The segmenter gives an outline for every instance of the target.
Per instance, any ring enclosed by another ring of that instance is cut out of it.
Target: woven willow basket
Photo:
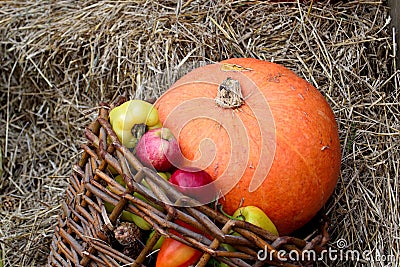
[[[231,266],[304,266],[312,263],[314,259],[303,256],[320,255],[329,238],[326,230],[327,222],[322,223],[320,229],[315,231],[305,239],[293,237],[278,237],[265,230],[246,222],[230,219],[219,212],[215,205],[188,207],[173,204],[196,204],[196,200],[186,197],[169,185],[169,183],[152,170],[143,166],[130,150],[121,144],[108,121],[109,110],[125,101],[121,96],[113,105],[102,103],[97,119],[84,130],[88,143],[82,146],[84,152],[78,163],[74,166],[70,177],[62,214],[56,227],[48,260],[48,266],[154,266],[158,251],[152,251],[154,245],[161,236],[168,236],[204,252],[196,266],[209,266],[217,260]],[[141,231],[141,242],[134,252],[135,256],[126,255],[116,243],[114,235],[115,228],[122,223],[120,217],[123,209],[139,216],[149,223],[156,233],[149,239],[149,231]],[[126,183],[125,187],[116,182],[113,174],[109,171],[110,167],[123,176]],[[200,230],[204,235],[192,231],[177,224],[177,220],[184,222]],[[104,203],[110,203],[115,206],[111,213],[107,213]],[[222,243],[232,245],[236,251],[226,251]],[[135,191],[145,197],[148,202],[134,196]],[[150,185],[151,191],[142,185],[143,178]],[[301,261],[293,260],[293,255],[302,255]],[[232,235],[233,231],[241,235]],[[114,188],[111,193],[110,187]],[[259,252],[268,251],[264,254]]]

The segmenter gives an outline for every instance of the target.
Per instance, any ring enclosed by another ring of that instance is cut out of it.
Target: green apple
[[[153,245],[152,251],[159,249],[160,249],[161,246],[165,238],[165,236],[161,236],[154,246]],[[150,234],[146,242],[146,245],[155,233],[156,231],[157,230],[153,230]]]
[[[146,221],[141,217],[137,215],[127,211],[122,211],[121,218],[122,220],[132,222],[136,224],[137,226],[143,230],[151,230],[152,228],[152,226]]]
[[[149,223],[139,216],[130,212],[124,210],[121,214],[121,220],[135,223],[137,226],[143,230],[148,230],[152,229],[152,227]],[[104,202],[104,205],[108,213],[111,213],[115,207],[115,206],[110,203],[106,202]],[[110,191],[110,189],[107,185],[107,189],[109,189]]]
[[[171,175],[171,173],[167,172],[158,172],[156,173],[167,181],[170,179]],[[149,189],[151,189],[148,183],[144,180],[142,180],[142,184]]]
[[[170,179],[171,175],[171,173],[169,172],[157,172],[157,174],[161,176],[163,178],[168,181]]]
[[[143,196],[138,193],[135,192],[134,195],[136,197],[144,201],[145,201],[157,209],[161,211],[165,210],[160,206],[150,201]],[[157,172],[157,174],[163,178],[167,181],[168,181],[171,176],[171,173],[167,172]],[[148,183],[143,179],[142,181],[142,185],[143,185],[147,188],[151,190],[151,189]]]
[[[162,207],[158,205],[157,205],[150,201],[142,195],[134,191],[133,196],[141,200],[146,202],[154,207],[159,210],[162,210]],[[121,175],[119,175],[115,177],[115,181],[116,181],[123,186],[126,187],[125,181]],[[169,173],[160,173],[162,172],[158,173],[160,176],[167,180],[170,175]],[[148,188],[149,189],[150,189],[149,185],[144,181],[146,180],[142,180],[142,184]],[[115,193],[113,189],[113,187],[106,187],[111,191]]]
[[[246,206],[240,208],[236,210],[232,216],[234,218],[239,220],[243,220],[247,222],[251,223],[272,233],[275,235],[279,236],[279,234],[276,227],[270,219],[264,212],[264,211],[259,208],[255,206]]]
[[[126,187],[126,184],[124,179],[121,175],[117,175],[115,178],[115,181],[119,183],[121,185],[125,187]]]
[[[121,214],[121,217],[120,217],[122,221],[126,221],[135,223],[137,226],[143,230],[147,230],[145,231],[152,229],[152,226],[142,218],[141,217],[130,212],[124,210]],[[115,207],[111,204],[107,202],[105,202],[104,205],[108,213],[111,213]]]
[[[224,248],[228,251],[236,251],[236,249],[232,246],[228,244],[224,243],[220,244],[220,246]],[[218,265],[217,263],[216,267],[218,266],[219,267],[228,267],[230,266],[225,263],[221,262],[218,261]]]

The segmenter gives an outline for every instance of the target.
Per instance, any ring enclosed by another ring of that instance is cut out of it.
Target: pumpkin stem
[[[226,79],[219,85],[216,98],[215,99],[216,104],[220,107],[225,108],[230,108],[232,109],[237,108],[244,104],[244,101],[239,81],[229,77]]]

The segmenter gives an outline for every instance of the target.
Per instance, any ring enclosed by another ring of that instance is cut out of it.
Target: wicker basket
[[[108,111],[126,100],[121,98],[112,105],[102,103],[97,119],[89,125],[85,132],[88,143],[82,146],[84,152],[79,162],[73,168],[66,194],[66,199],[62,206],[63,212],[56,227],[48,260],[48,266],[154,266],[157,254],[151,250],[161,235],[171,237],[205,253],[195,266],[207,266],[212,258],[231,266],[303,266],[315,260],[303,256],[318,255],[323,251],[328,238],[326,223],[306,239],[291,237],[278,237],[263,229],[243,221],[229,219],[211,205],[188,207],[175,206],[174,203],[196,204],[196,200],[187,197],[178,192],[152,170],[143,166],[129,149],[121,145],[108,121]],[[119,246],[115,246],[114,229],[121,223],[119,217],[123,210],[136,214],[149,223],[156,233],[148,239],[149,231],[143,231],[143,240],[134,257],[124,254]],[[114,180],[114,175],[108,170],[110,166],[125,179],[127,186],[123,187]],[[207,234],[200,234],[177,224],[177,220],[187,223]],[[108,202],[116,206],[111,213],[107,213],[104,203]],[[222,243],[233,245],[235,251],[226,251]],[[144,178],[150,186],[151,190],[143,186],[141,182]],[[149,201],[135,197],[134,192],[138,192]],[[292,255],[302,255],[301,261],[294,260]],[[232,235],[232,229],[241,235]],[[269,251],[261,257],[260,251]],[[109,191],[110,186],[118,190]],[[156,208],[154,203],[163,208]]]

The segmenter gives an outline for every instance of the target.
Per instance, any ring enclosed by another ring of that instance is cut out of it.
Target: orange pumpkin
[[[191,164],[204,169],[211,175],[224,196],[220,200],[224,206],[225,211],[232,214],[239,206],[253,205],[261,208],[271,218],[281,235],[289,234],[309,221],[324,205],[334,190],[340,170],[341,153],[337,127],[333,112],[327,102],[317,89],[288,69],[278,64],[250,58],[236,58],[198,68],[181,78],[157,100],[156,106],[164,126],[170,128],[178,139],[182,153]]]

